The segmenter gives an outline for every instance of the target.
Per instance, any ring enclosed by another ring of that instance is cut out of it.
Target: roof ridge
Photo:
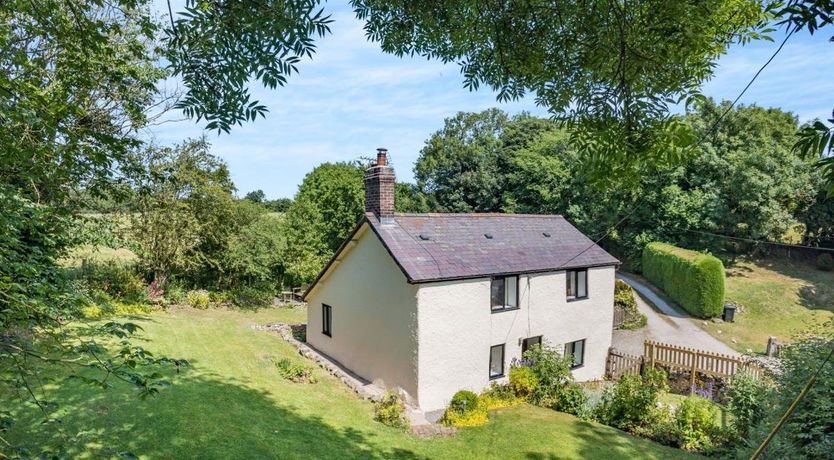
[[[490,213],[395,213],[394,217],[442,217],[459,218],[482,217],[509,217],[532,218],[565,218],[559,214],[524,214],[488,212]]]

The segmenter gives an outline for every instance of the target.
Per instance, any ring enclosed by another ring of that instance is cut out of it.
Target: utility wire
[[[759,458],[769,444],[794,412],[798,405],[806,396],[815,383],[822,370],[829,361],[834,355],[834,345],[831,350],[812,376],[800,392],[774,427],[752,455],[751,460]]]
[[[687,229],[682,229],[682,231],[701,234],[729,239],[755,243],[759,243],[782,246],[791,248],[808,249],[819,251],[823,251],[834,252],[834,248],[828,248],[794,244],[770,241],[766,240],[759,240],[748,238],[736,237],[710,232]]]
[[[713,134],[724,117],[733,109],[736,104],[752,85],[764,70],[775,58],[781,51],[787,42],[796,30],[791,30],[786,36],[774,53],[770,57],[758,70],[744,88],[725,111],[718,118],[706,136],[709,136]]]

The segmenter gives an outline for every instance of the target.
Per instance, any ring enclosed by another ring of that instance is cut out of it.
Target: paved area
[[[613,335],[613,345],[616,349],[633,354],[642,355],[644,340],[651,340],[736,356],[741,355],[727,345],[713,337],[697,325],[695,321],[704,321],[692,317],[672,306],[657,294],[652,288],[630,276],[618,273],[617,277],[632,286],[639,295],[635,296],[639,311],[647,316],[648,320],[646,327],[636,330],[614,330]]]

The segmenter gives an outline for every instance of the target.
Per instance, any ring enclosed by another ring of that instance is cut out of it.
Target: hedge
[[[644,248],[642,257],[643,275],[691,314],[698,317],[707,318],[719,316],[723,311],[725,280],[725,273],[723,263],[714,256],[684,249],[665,243],[654,242],[649,244]]]

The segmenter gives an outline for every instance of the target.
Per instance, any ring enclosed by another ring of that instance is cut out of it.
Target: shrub
[[[681,448],[692,451],[701,451],[713,447],[713,438],[720,430],[716,420],[719,415],[719,409],[713,402],[700,396],[693,395],[688,397],[680,404],[675,413],[673,432]]]
[[[573,382],[573,377],[571,372],[572,358],[563,355],[553,348],[546,344],[533,347],[524,354],[525,360],[537,378],[538,383],[530,398],[533,403],[547,407],[553,407],[558,404],[559,392],[569,384]]]
[[[816,257],[816,266],[819,270],[826,271],[830,271],[834,270],[834,258],[831,254],[827,253],[823,253]]]
[[[625,321],[620,325],[619,329],[637,329],[646,325],[647,317],[639,312],[637,303],[634,297],[634,292],[631,286],[621,280],[615,280],[614,306],[625,313]]]
[[[182,285],[175,281],[169,281],[165,286],[165,290],[164,297],[168,303],[173,304],[179,304],[183,302],[186,298],[186,292],[183,288]]]
[[[559,411],[575,415],[582,415],[584,409],[588,398],[581,386],[574,382],[570,382],[558,392],[556,402],[553,408]]]
[[[499,384],[493,381],[490,388],[483,393],[478,398],[478,404],[482,406],[487,410],[493,410],[512,406],[520,403],[524,400],[517,396],[512,389],[509,384]]]
[[[79,279],[92,291],[102,291],[112,297],[134,302],[147,302],[147,288],[143,278],[136,272],[134,264],[113,260],[98,261],[90,258],[84,258],[74,275]]]
[[[239,287],[231,292],[231,300],[234,305],[240,308],[248,308],[255,309],[268,306],[273,303],[274,295],[274,290],[266,286],[254,286],[248,285]]]
[[[488,413],[486,407],[479,403],[477,395],[471,391],[465,390],[461,390],[454,395],[441,421],[444,424],[457,427],[478,426],[485,424],[488,420]]]
[[[410,424],[406,415],[405,406],[401,398],[398,393],[391,391],[387,391],[380,401],[375,404],[375,411],[374,420],[394,428],[407,429]]]
[[[726,408],[732,418],[731,423],[736,435],[741,438],[745,438],[751,426],[758,422],[764,414],[765,403],[769,398],[769,390],[768,385],[746,372],[742,371],[733,376],[726,393]]]
[[[210,297],[208,292],[204,290],[200,289],[201,290],[193,290],[188,292],[186,296],[186,300],[189,306],[196,309],[208,309],[210,302]]]
[[[628,431],[649,428],[656,424],[658,417],[657,404],[659,394],[668,390],[666,374],[662,370],[654,369],[647,369],[644,377],[632,374],[623,376],[614,386],[607,389],[603,395],[602,400],[595,410],[595,418],[601,422]]]
[[[274,363],[280,375],[284,378],[293,382],[300,383],[316,383],[316,379],[312,374],[312,368],[298,363],[293,363],[290,359],[284,358]]]
[[[88,319],[98,319],[113,316],[142,315],[152,313],[158,310],[158,308],[150,304],[114,302],[92,304],[81,308],[81,312],[84,317]]]
[[[532,368],[525,366],[511,366],[509,374],[509,386],[515,396],[523,398],[528,398],[535,392],[539,384],[539,380]]]
[[[718,317],[723,311],[725,273],[722,262],[713,256],[676,247],[668,244],[655,242],[649,244],[644,248],[642,262],[644,276],[660,288],[692,315],[703,318]]]

